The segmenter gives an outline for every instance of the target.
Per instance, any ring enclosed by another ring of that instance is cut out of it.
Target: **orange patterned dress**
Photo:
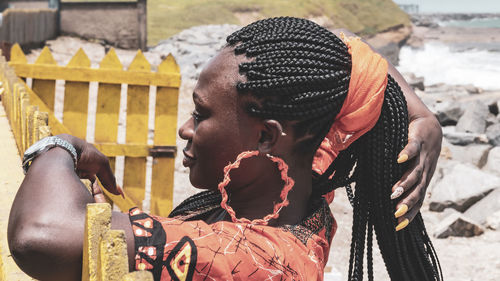
[[[220,197],[212,196],[212,200],[205,200],[201,203],[196,200],[214,191],[206,191],[194,196],[184,202],[197,203],[195,208],[178,211],[174,210],[169,218],[160,217],[149,215],[136,208],[130,209],[129,214],[135,238],[135,270],[151,270],[155,280],[304,280],[323,280],[323,270],[328,258],[331,240],[336,230],[336,225],[326,200],[322,198],[311,204],[310,214],[299,224],[276,227],[219,221],[211,224],[204,223],[203,218],[214,212],[224,212],[220,207]]]

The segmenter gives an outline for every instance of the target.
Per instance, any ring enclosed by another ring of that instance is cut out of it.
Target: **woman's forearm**
[[[86,208],[86,204],[93,202],[93,198],[79,179],[75,172],[73,160],[68,152],[61,148],[56,147],[42,154],[34,160],[15,198],[9,218],[8,235],[9,246],[13,257],[23,271],[40,280],[76,280],[80,279],[83,233]]]

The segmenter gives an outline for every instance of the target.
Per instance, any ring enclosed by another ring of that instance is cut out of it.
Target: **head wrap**
[[[335,119],[332,126],[316,152],[313,160],[312,169],[319,174],[323,174],[334,160],[340,151],[345,149],[356,140],[374,127],[380,115],[387,83],[388,64],[386,60],[372,50],[370,46],[365,43],[358,37],[347,37],[341,32],[341,38],[348,48],[348,51],[351,56],[352,65],[351,74],[348,92],[342,107]]]

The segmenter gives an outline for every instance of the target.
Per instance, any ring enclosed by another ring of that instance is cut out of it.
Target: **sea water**
[[[491,51],[483,49],[455,50],[450,46],[437,42],[430,42],[425,44],[423,48],[417,49],[407,46],[403,47],[400,52],[400,59],[398,69],[401,72],[410,72],[418,76],[424,77],[424,81],[425,85],[430,85],[442,83],[453,85],[461,85],[470,84],[488,90],[496,90],[500,89],[500,52]]]
[[[400,52],[398,71],[403,72],[411,72],[418,76],[424,77],[425,86],[442,83],[453,85],[462,85],[471,84],[486,90],[500,90],[500,43],[496,42],[470,42],[450,45],[437,41],[426,42],[422,48],[413,48],[405,45]],[[440,25],[450,25],[466,27],[485,28],[500,27],[500,18],[488,18],[486,19],[474,19],[466,21],[457,21],[441,22]]]
[[[500,17],[490,17],[486,18],[475,18],[468,20],[458,20],[442,21],[438,23],[441,26],[452,26],[459,27],[480,28],[500,28]]]

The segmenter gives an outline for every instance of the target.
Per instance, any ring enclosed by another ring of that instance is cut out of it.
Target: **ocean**
[[[439,25],[444,26],[466,27],[469,28],[500,28],[500,17],[492,17],[490,18],[474,18],[470,20],[454,20],[438,22]]]
[[[500,17],[483,19],[475,18],[470,20],[439,22],[441,26],[472,28],[477,28],[478,33],[483,29],[489,31],[484,33],[485,39],[480,42],[473,40],[459,42],[447,43],[437,40],[426,42],[422,48],[413,48],[405,45],[401,50],[398,70],[402,72],[411,72],[418,76],[424,77],[424,82],[426,86],[442,83],[453,85],[462,85],[471,84],[486,90],[500,90],[500,42],[496,40],[489,41],[488,39],[493,31],[498,39],[500,35]]]

